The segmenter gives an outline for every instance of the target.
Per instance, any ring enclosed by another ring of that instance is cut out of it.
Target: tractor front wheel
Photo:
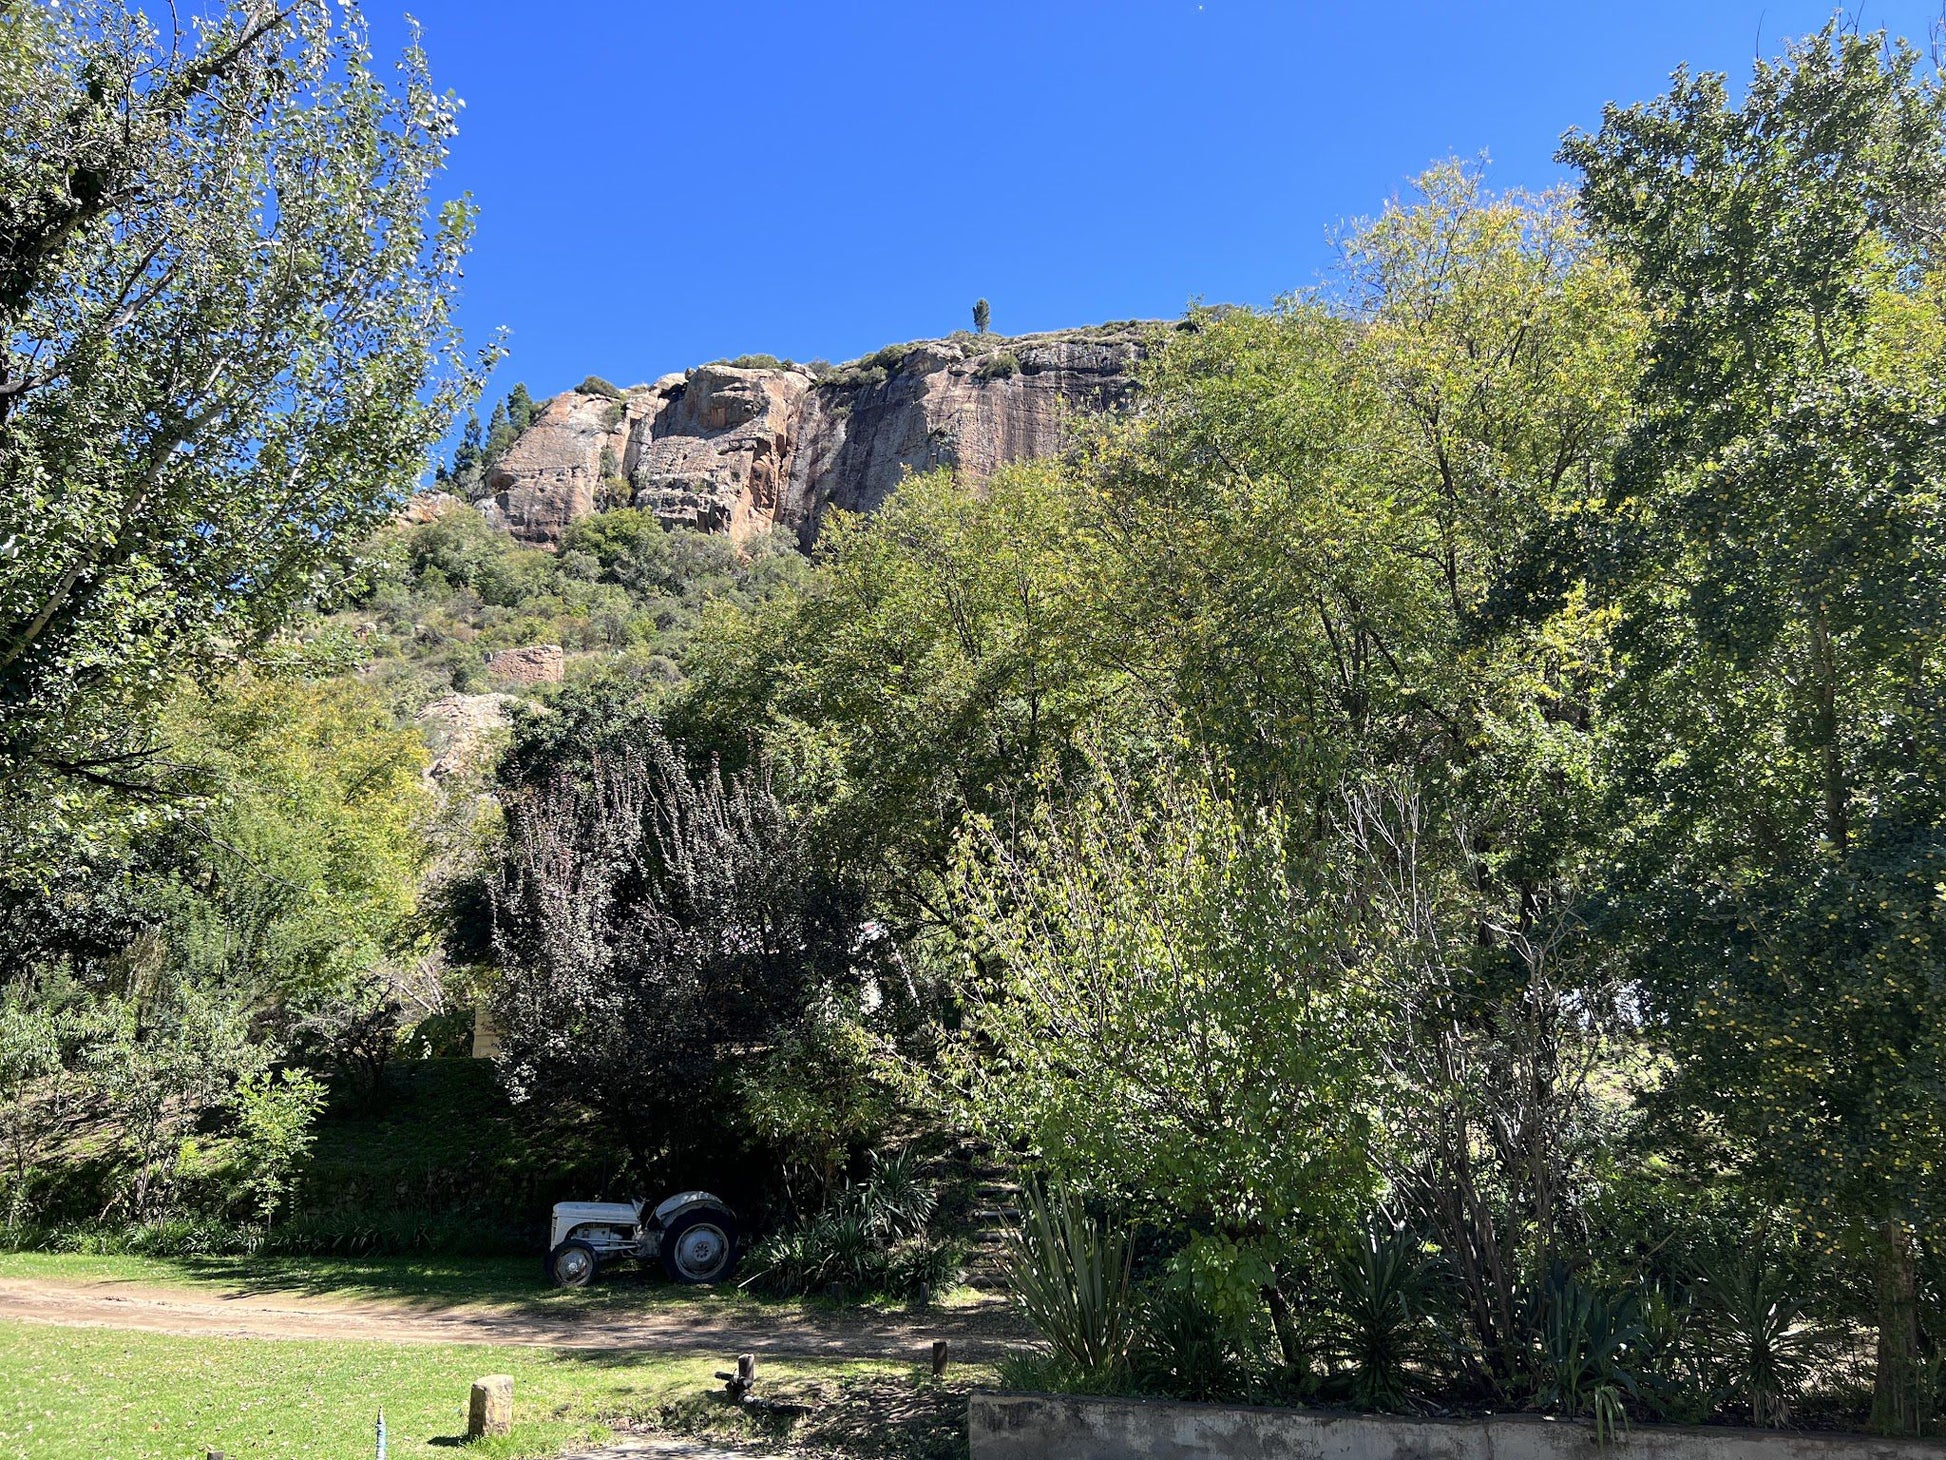
[[[600,1265],[592,1245],[582,1239],[570,1238],[558,1245],[550,1254],[546,1263],[547,1274],[556,1286],[567,1288],[585,1287],[594,1280]]]

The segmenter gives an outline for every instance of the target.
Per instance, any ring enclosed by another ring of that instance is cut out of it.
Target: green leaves
[[[1206,1217],[1226,1232],[1261,1234],[1283,1251],[1354,1216],[1375,1191],[1374,1152],[1387,1012],[1345,962],[1344,917],[1327,870],[1307,853],[1281,818],[1226,800],[1203,778],[1165,774],[1146,784],[1104,768],[1017,828],[986,827],[964,848],[959,887],[975,954],[959,1078],[966,1111],[997,1138],[1022,1145],[1064,1181],[1127,1196],[1143,1214],[1167,1222]]]
[[[396,87],[377,79],[357,13],[306,1],[280,21],[221,17],[186,54],[173,51],[114,0],[59,9],[21,69],[10,142],[0,163],[0,292],[7,344],[0,377],[0,757],[7,789],[0,814],[16,825],[40,799],[79,779],[114,795],[142,794],[153,740],[140,717],[178,675],[232,662],[303,606],[318,568],[344,553],[396,508],[474,377],[450,321],[459,265],[472,225],[471,207],[431,200],[458,103],[433,91],[418,50],[407,51]],[[74,106],[76,74],[90,76],[95,104]],[[80,193],[63,180],[96,179]]]
[[[1594,588],[1616,612],[1613,771],[1626,817],[1614,887],[1661,1041],[1676,1063],[1659,1103],[1673,1120],[1714,1130],[1743,1173],[1821,1226],[1881,1229],[1895,1249],[1906,1221],[1935,1220],[1946,1194],[1934,1155],[1946,1133],[1941,1057],[1946,1001],[1935,947],[1942,833],[1940,676],[1946,669],[1943,417],[1946,413],[1937,222],[1946,206],[1946,93],[1907,47],[1833,25],[1759,68],[1746,100],[1733,107],[1721,77],[1682,75],[1657,103],[1608,113],[1597,137],[1570,137],[1563,154],[1583,169],[1582,207],[1652,305],[1651,362],[1605,514],[1608,546]],[[1909,1336],[1882,1347],[1875,1414],[1913,1424]],[[1910,1264],[1880,1294],[1887,1311],[1912,1311]],[[1762,1421],[1770,1390],[1753,1380],[1751,1404]]]
[[[1127,1236],[1090,1216],[1074,1194],[1029,1188],[1025,1194],[1026,1210],[1022,1224],[1012,1236],[1001,1266],[1014,1303],[1057,1356],[1081,1374],[1098,1380],[1111,1379],[1126,1365],[1134,1335],[1134,1303],[1130,1285],[1133,1251]]]

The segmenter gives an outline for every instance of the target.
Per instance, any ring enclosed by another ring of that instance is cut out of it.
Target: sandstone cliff
[[[1130,394],[1135,366],[1158,325],[1132,324],[1013,338],[965,335],[890,349],[815,378],[806,368],[706,365],[613,395],[572,392],[550,399],[486,477],[485,515],[525,542],[553,548],[572,521],[604,507],[633,504],[653,511],[665,523],[743,538],[776,526],[792,529],[807,543],[828,506],[869,513],[885,500],[906,474],[945,466],[975,486],[1003,464],[1062,451],[1076,415],[1121,406]]]

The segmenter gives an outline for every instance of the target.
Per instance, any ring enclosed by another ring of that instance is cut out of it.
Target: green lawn
[[[447,1450],[433,1442],[463,1437],[469,1384],[489,1372],[514,1375],[518,1432],[496,1457],[551,1455],[573,1440],[603,1438],[609,1431],[591,1421],[608,1397],[623,1398],[634,1386],[677,1380],[684,1368],[706,1369],[706,1361],[662,1360],[624,1366],[559,1359],[544,1350],[502,1348],[184,1337],[29,1325],[0,1325],[0,1457],[11,1460],[199,1460],[211,1448],[245,1460],[306,1460],[310,1457],[371,1460],[377,1411],[385,1409],[393,1457],[436,1457]]]
[[[712,1373],[722,1358],[553,1352],[529,1348],[181,1337],[100,1330],[0,1324],[0,1460],[199,1460],[212,1447],[241,1460],[367,1460],[373,1453],[373,1423],[383,1405],[393,1458],[427,1460],[450,1453],[464,1431],[464,1407],[472,1380],[494,1372],[514,1375],[518,1426],[512,1439],[466,1449],[480,1460],[552,1455],[572,1443],[606,1437],[602,1416],[668,1417],[685,1429],[727,1437],[754,1436],[743,1415],[726,1407]],[[938,1390],[911,1365],[776,1361],[763,1365],[763,1387],[828,1396],[816,1424],[830,1424],[837,1447],[863,1454],[937,1455],[964,1423],[959,1391]],[[908,1446],[873,1414],[897,1427],[914,1401],[930,1405],[926,1444]]]

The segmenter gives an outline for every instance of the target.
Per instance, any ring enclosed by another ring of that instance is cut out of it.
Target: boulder
[[[413,525],[432,522],[448,511],[466,506],[464,499],[452,493],[440,490],[414,493],[399,514],[399,523]]]
[[[509,709],[517,697],[503,693],[468,695],[454,693],[435,699],[416,715],[433,755],[427,774],[435,783],[480,763],[491,734],[509,726]]]
[[[525,685],[561,682],[564,676],[565,656],[561,645],[544,644],[499,650],[485,655],[485,666],[489,675],[508,682]]]
[[[470,1390],[467,1435],[468,1440],[509,1435],[513,1424],[513,1377],[505,1375],[491,1375],[476,1381]]]

